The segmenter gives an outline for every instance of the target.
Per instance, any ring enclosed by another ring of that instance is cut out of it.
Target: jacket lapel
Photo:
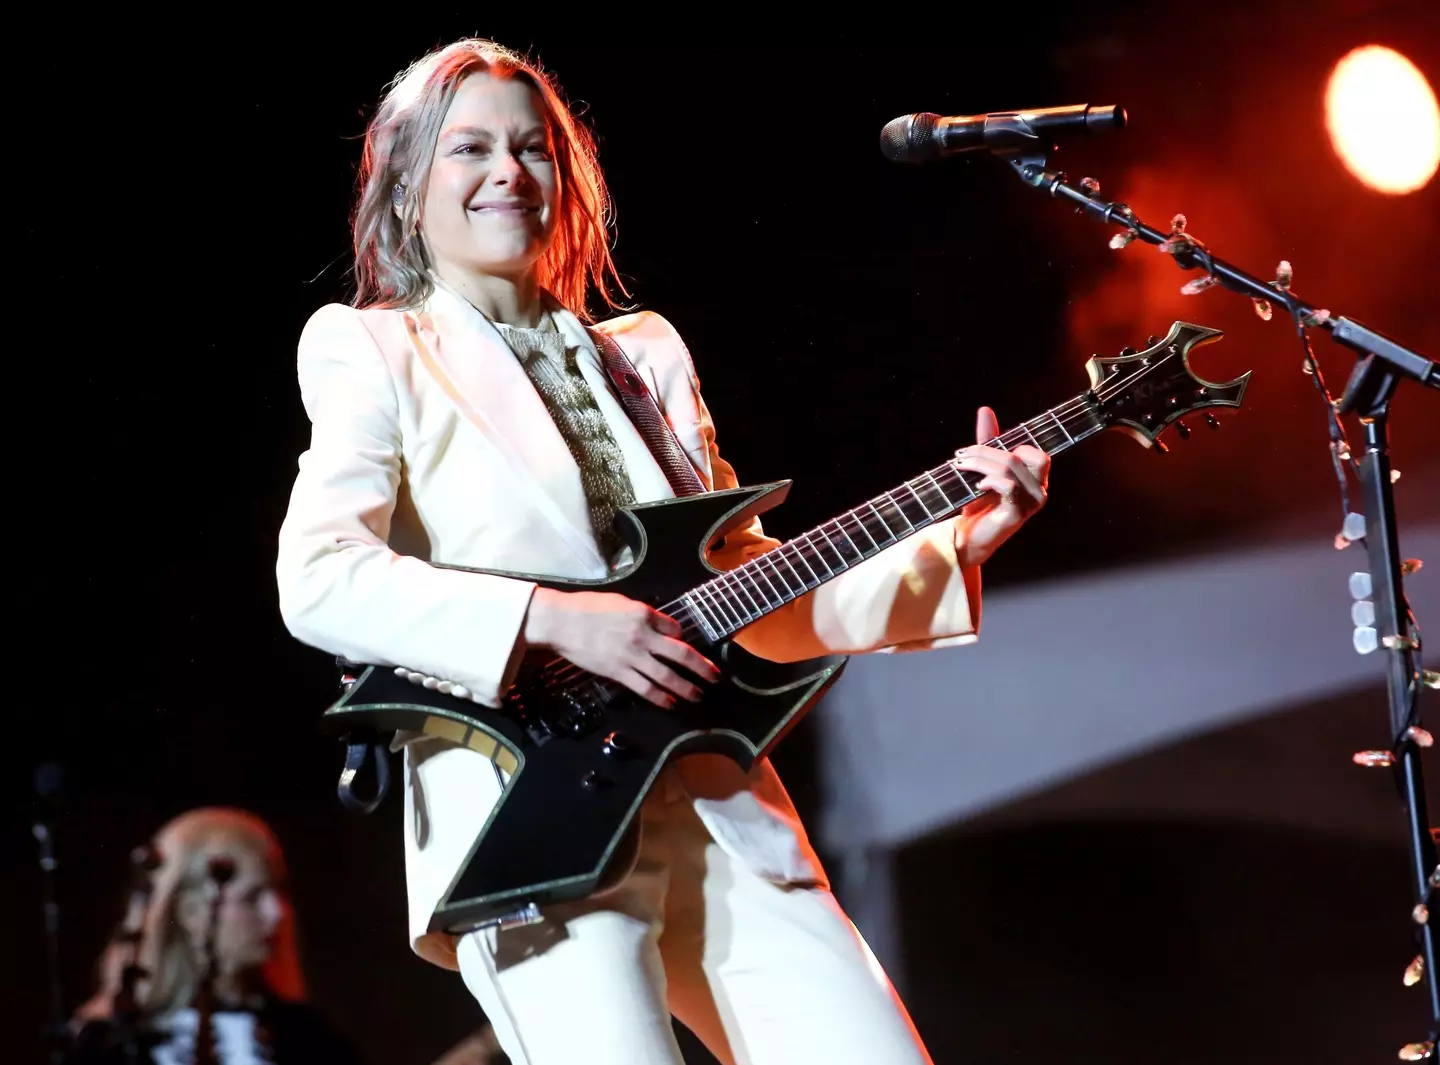
[[[566,338],[567,347],[577,348],[577,363],[594,396],[596,403],[624,457],[637,503],[673,498],[674,492],[661,468],[615,394],[590,336],[579,320],[567,310],[552,306],[552,317]],[[647,387],[654,387],[647,380]]]
[[[438,286],[420,310],[405,314],[410,341],[421,363],[468,421],[484,434],[508,462],[533,503],[547,517],[585,565],[599,575],[607,571],[591,530],[588,508],[578,466],[523,367],[488,320],[462,298]]]

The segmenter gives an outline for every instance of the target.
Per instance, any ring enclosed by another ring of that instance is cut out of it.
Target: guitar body
[[[324,730],[338,734],[408,730],[449,739],[491,758],[509,777],[470,855],[432,919],[431,930],[458,933],[502,919],[527,907],[591,896],[626,873],[633,858],[636,815],[665,764],[688,752],[725,754],[746,769],[771,749],[838,677],[846,659],[837,655],[784,665],[761,659],[727,640],[695,643],[723,673],[698,704],[682,701],[667,711],[613,685],[584,687],[577,699],[575,685],[555,680],[556,658],[525,662],[514,692],[498,710],[423,687],[385,667],[368,666],[323,717]],[[560,590],[615,592],[660,608],[718,573],[705,562],[705,549],[731,529],[783,501],[789,482],[636,505],[616,519],[638,561],[611,580],[574,582],[523,574],[501,573]]]
[[[354,738],[398,729],[442,737],[486,755],[508,778],[477,842],[431,921],[431,931],[461,932],[486,924],[533,917],[537,906],[596,894],[625,875],[634,856],[636,814],[660,772],[674,758],[690,752],[719,752],[746,768],[769,751],[837,678],[846,658],[837,655],[782,666],[750,655],[731,641],[744,627],[927,526],[949,518],[983,494],[954,458],[721,575],[706,563],[706,550],[730,531],[783,501],[790,482],[701,494],[631,508],[617,516],[618,529],[634,551],[635,565],[610,579],[580,582],[505,573],[555,589],[613,591],[672,613],[690,641],[723,671],[721,681],[705,689],[704,701],[663,710],[552,655],[523,664],[513,690],[498,710],[418,684],[412,671],[367,666],[322,720],[326,730],[349,738],[352,751],[366,748]],[[1036,446],[1054,455],[1108,428],[1123,430],[1149,448],[1166,449],[1159,436],[1173,424],[1182,440],[1190,434],[1181,417],[1201,410],[1213,429],[1212,408],[1239,408],[1250,374],[1221,384],[1196,376],[1188,364],[1189,351],[1219,339],[1219,330],[1176,321],[1164,338],[1150,337],[1146,349],[1086,362],[1091,388],[990,441],[992,447]]]

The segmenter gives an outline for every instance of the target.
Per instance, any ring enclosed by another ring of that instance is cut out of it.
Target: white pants
[[[758,877],[715,844],[684,792],[664,776],[643,807],[643,836],[637,868],[623,884],[603,897],[547,908],[545,920],[534,925],[470,933],[457,945],[461,972],[515,1065],[684,1065],[670,1025],[672,1011],[725,1065],[929,1065],[930,1059],[876,960],[827,889],[778,885]]]

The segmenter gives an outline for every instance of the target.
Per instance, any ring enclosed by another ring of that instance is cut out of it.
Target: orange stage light
[[[1440,166],[1440,112],[1435,93],[1421,71],[1407,58],[1391,48],[1369,45],[1352,50],[1335,65],[1325,92],[1325,121],[1332,145],[1347,169],[1362,183],[1382,193],[1396,195],[1414,192],[1427,184]]]

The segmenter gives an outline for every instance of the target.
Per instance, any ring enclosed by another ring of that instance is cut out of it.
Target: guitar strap
[[[659,408],[655,399],[617,341],[599,330],[590,328],[588,332],[600,353],[603,367],[630,419],[640,433],[650,452],[665,475],[677,497],[701,493],[706,490],[698,474]]]
[[[593,327],[587,330],[601,357],[602,364],[628,416],[639,432],[677,497],[703,493],[705,487],[650,391],[617,341]],[[368,814],[378,807],[389,787],[388,745],[372,730],[362,729],[343,737],[347,755],[336,791],[340,801],[353,812]],[[356,777],[372,758],[377,776],[373,797],[365,799],[356,794],[353,787]],[[356,666],[343,658],[336,658],[342,672]]]

